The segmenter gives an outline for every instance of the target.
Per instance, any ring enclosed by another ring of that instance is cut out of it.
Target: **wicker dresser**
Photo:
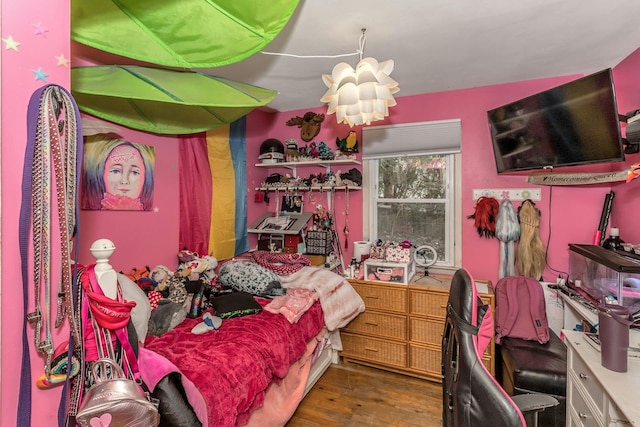
[[[444,326],[450,281],[450,277],[433,276],[427,277],[416,275],[408,285],[354,280],[349,280],[365,302],[366,310],[341,330],[343,349],[341,355],[344,361],[358,363],[439,382],[441,378],[441,343]],[[494,346],[493,341],[485,353],[484,362],[489,370],[494,374]],[[494,307],[494,296],[487,291],[480,296],[485,303]],[[477,281],[479,290],[486,287],[482,281]]]

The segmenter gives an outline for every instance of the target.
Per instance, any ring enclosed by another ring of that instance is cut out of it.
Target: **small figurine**
[[[345,138],[341,139],[337,137],[336,142],[337,148],[343,153],[358,153],[358,146],[357,135],[355,131],[351,130]]]

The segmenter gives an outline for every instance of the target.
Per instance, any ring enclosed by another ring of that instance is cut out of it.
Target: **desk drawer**
[[[598,409],[598,416],[601,417],[604,411],[604,402],[605,396],[604,391],[601,386],[591,371],[582,359],[574,352],[570,352],[569,368],[570,374],[572,371],[574,376],[573,381],[577,382],[584,390],[585,398],[591,400],[593,405]]]
[[[353,283],[352,285],[364,301],[367,309],[373,308],[383,310],[387,312],[391,312],[406,313],[406,289],[380,285],[365,285],[357,283]]]
[[[373,312],[367,310],[359,315],[342,330],[349,332],[361,333],[383,337],[387,337],[402,340],[407,340],[406,316]]]
[[[446,309],[448,301],[448,293],[443,293],[415,290],[410,290],[410,314],[438,317],[443,319],[446,318]]]
[[[584,397],[579,391],[580,386],[573,381],[570,381],[570,402],[569,407],[572,412],[571,416],[578,422],[575,424],[586,427],[597,427],[601,425],[598,419],[591,410]]]

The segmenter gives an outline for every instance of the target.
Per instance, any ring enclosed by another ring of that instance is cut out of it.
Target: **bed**
[[[158,337],[148,336],[139,352],[140,367],[143,379],[151,391],[167,386],[167,378],[171,377],[173,382],[179,381],[179,389],[168,394],[162,389],[159,394],[165,397],[165,402],[160,402],[161,414],[165,413],[163,426],[179,425],[183,427],[200,424],[210,427],[261,426],[283,426],[293,414],[300,401],[331,363],[337,362],[337,353],[341,348],[338,330],[364,310],[364,303],[348,282],[341,276],[324,269],[315,267],[304,267],[290,274],[278,276],[282,285],[287,291],[305,289],[313,292],[316,298],[293,323],[283,314],[266,308],[276,300],[254,297],[262,309],[259,313],[225,319],[219,329],[200,334],[191,333],[192,328],[203,320],[187,318],[174,329]]]

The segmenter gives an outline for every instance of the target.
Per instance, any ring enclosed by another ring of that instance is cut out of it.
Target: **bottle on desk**
[[[626,243],[619,237],[619,229],[613,226],[610,230],[610,234],[608,238],[603,242],[602,247],[606,249],[617,250],[624,251],[623,243]]]

